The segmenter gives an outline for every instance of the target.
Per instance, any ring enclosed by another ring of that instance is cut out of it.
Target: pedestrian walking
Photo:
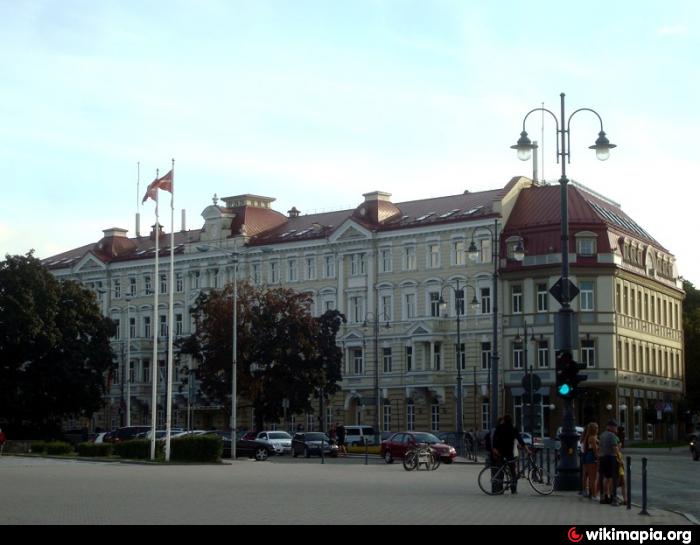
[[[345,444],[346,435],[346,431],[344,425],[340,424],[336,424],[336,431],[337,439],[339,450],[339,455],[343,456],[347,456],[347,450]]]

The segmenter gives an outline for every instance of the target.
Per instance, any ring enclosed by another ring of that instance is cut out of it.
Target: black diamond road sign
[[[561,278],[550,288],[549,293],[561,304],[563,304],[563,292],[564,280],[565,279]],[[569,290],[569,302],[573,301],[579,293],[580,291],[574,283],[567,279]]]

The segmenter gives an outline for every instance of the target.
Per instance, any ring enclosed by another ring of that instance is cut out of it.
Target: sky
[[[247,0],[0,0],[0,255],[25,253],[32,248],[41,259],[101,239],[103,229],[122,227],[134,236],[134,217],[146,184],[176,161],[175,208],[187,210],[187,228],[202,227],[201,213],[213,198],[249,193],[277,198],[273,206],[282,213],[295,206],[304,213],[356,207],[371,190],[389,191],[396,202],[503,187],[514,176],[532,174],[532,164],[519,161],[513,150],[527,112],[544,104],[559,117],[560,93],[565,92],[567,115],[580,107],[598,111],[614,148],[608,161],[599,162],[591,149],[601,127],[595,115],[583,110],[571,119],[571,163],[567,165],[567,176],[621,204],[624,211],[677,257],[679,274],[699,286],[700,259],[696,257],[700,160],[697,144],[700,121],[700,3],[695,0],[657,0],[486,2],[474,0]],[[556,160],[554,120],[533,113],[527,120],[526,131],[543,146],[539,176],[556,184],[561,172]],[[141,208],[143,230],[154,221],[151,201]]]

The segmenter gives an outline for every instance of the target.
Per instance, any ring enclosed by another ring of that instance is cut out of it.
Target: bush
[[[210,435],[201,435],[203,436],[184,437],[171,440],[171,461],[204,462],[216,462],[220,460],[223,450],[223,441],[221,437]]]
[[[45,451],[47,455],[63,455],[74,454],[73,446],[69,443],[65,442],[50,442],[45,444]]]
[[[112,455],[112,444],[108,443],[97,444],[88,442],[77,444],[77,449],[79,456],[90,457],[108,457]]]
[[[31,451],[32,453],[41,454],[45,454],[46,452],[47,446],[47,442],[43,441],[33,441],[31,444]]]
[[[149,440],[132,440],[114,444],[113,452],[119,457],[129,459],[142,459],[146,460],[150,459],[151,441]],[[162,458],[164,454],[164,444],[160,441],[156,441],[156,458]]]

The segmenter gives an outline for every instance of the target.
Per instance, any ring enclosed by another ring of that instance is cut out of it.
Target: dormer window
[[[580,232],[576,234],[577,251],[577,255],[583,257],[594,257],[597,253],[597,235],[592,232]]]

